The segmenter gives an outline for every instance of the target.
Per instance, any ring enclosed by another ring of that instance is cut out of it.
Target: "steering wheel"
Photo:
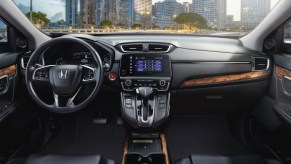
[[[57,113],[69,113],[74,112],[83,108],[92,101],[99,91],[100,88],[103,81],[103,70],[101,58],[94,48],[88,43],[81,39],[72,37],[61,37],[59,38],[51,39],[43,44],[38,48],[34,52],[31,56],[27,64],[25,82],[26,80],[26,86],[29,93],[32,97],[34,101],[42,107],[50,111]],[[81,65],[42,65],[38,64],[41,56],[48,48],[52,48],[55,46],[63,45],[61,44],[72,44],[86,48],[92,55],[95,62],[96,62],[95,66]],[[49,104],[40,99],[33,85],[36,81],[41,84],[42,83],[46,83],[50,85],[52,89],[54,100],[53,104]],[[92,87],[90,95],[86,98],[81,101],[83,102],[74,103],[75,98],[76,98],[86,83],[95,83],[95,85],[89,85]]]

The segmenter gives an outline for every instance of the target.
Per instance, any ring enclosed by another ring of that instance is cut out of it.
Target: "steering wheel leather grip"
[[[78,38],[67,36],[55,38],[48,41],[43,44],[34,51],[29,60],[27,64],[26,72],[25,76],[26,86],[29,93],[35,102],[45,109],[55,113],[71,113],[79,110],[83,108],[91,102],[95,98],[101,87],[103,82],[103,72],[102,61],[98,53],[90,44],[83,40]],[[64,44],[69,44],[74,42],[74,45],[82,46],[88,50],[92,54],[93,58],[96,63],[96,67],[92,67],[87,65],[42,65],[38,64],[39,59],[44,52],[49,48],[53,48],[54,46],[58,46]],[[53,104],[49,104],[44,101],[38,96],[33,84],[34,81],[37,81],[41,83],[49,83],[53,91],[54,102]],[[74,103],[74,100],[78,95],[82,89],[82,85],[89,82],[95,82],[94,88],[91,89],[91,92],[87,98],[77,104]],[[85,76],[83,72],[89,72],[91,76]]]

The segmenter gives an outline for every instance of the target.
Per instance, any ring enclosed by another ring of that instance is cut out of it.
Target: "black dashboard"
[[[133,35],[113,35],[96,36],[90,35],[72,34],[71,36],[80,38],[86,41],[93,46],[100,56],[103,62],[104,74],[104,84],[121,91],[132,92],[138,87],[148,86],[156,89],[156,91],[178,93],[178,97],[173,96],[173,102],[177,99],[185,104],[190,103],[189,97],[200,101],[197,103],[205,106],[204,102],[213,99],[219,103],[215,105],[220,110],[247,108],[245,105],[249,105],[256,101],[260,94],[264,91],[268,84],[267,80],[270,74],[270,69],[272,65],[270,57],[266,54],[245,48],[239,39],[177,35],[141,35],[137,34]],[[61,45],[53,49],[49,49],[44,52],[42,62],[46,65],[78,64],[87,65],[92,65],[92,57],[90,53],[83,48],[73,45]],[[236,102],[245,96],[249,97],[248,102]],[[257,87],[256,91],[250,88]],[[224,106],[230,102],[229,107]]]

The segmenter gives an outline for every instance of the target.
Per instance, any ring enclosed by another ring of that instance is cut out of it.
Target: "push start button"
[[[117,77],[117,74],[113,72],[110,72],[108,76],[109,80],[111,81],[115,81]]]

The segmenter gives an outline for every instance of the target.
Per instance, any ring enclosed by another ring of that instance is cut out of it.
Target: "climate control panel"
[[[167,91],[169,89],[170,83],[170,79],[123,79],[125,80],[121,80],[121,84],[124,91],[132,91],[139,87],[152,87],[152,88],[157,90],[158,91]]]

